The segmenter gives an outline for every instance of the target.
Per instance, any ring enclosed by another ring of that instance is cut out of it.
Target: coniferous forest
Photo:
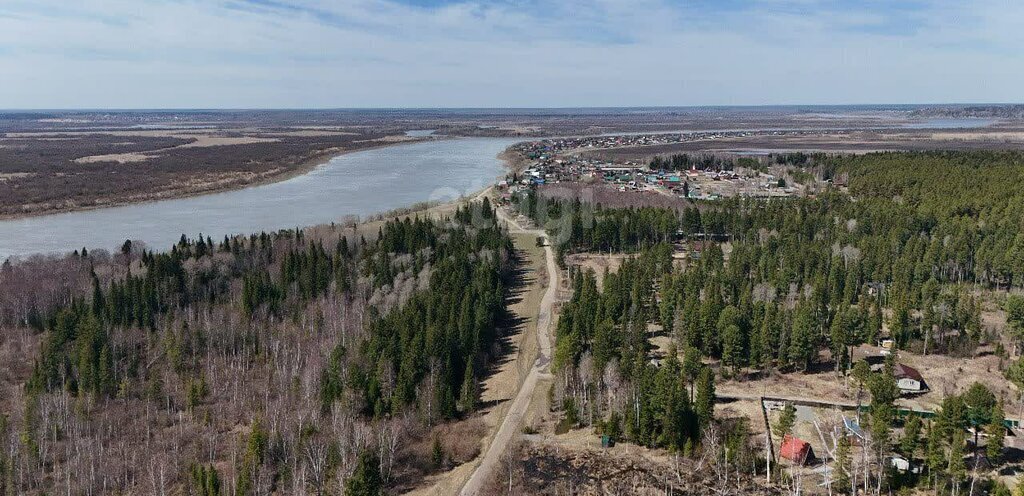
[[[116,253],[82,250],[63,257],[33,257],[0,266],[0,357],[12,365],[0,371],[0,495],[40,492],[102,493],[126,488],[139,493],[228,494],[294,493],[376,494],[399,491],[476,455],[481,434],[459,430],[480,406],[480,383],[500,356],[509,290],[519,260],[489,201],[483,200],[440,220],[406,218],[381,223],[376,232],[331,226],[218,239],[186,236],[162,253],[128,240]],[[856,155],[803,154],[780,159],[823,186],[811,197],[702,201],[680,210],[646,207],[623,209],[546,197],[533,188],[514,198],[516,209],[547,229],[556,257],[568,274],[554,332],[552,405],[559,420],[556,432],[592,426],[598,434],[752,474],[763,474],[765,460],[750,418],[716,415],[720,387],[764,378],[825,374],[863,398],[864,443],[836,445],[834,492],[879,494],[919,488],[954,495],[973,485],[993,493],[1006,489],[974,469],[981,457],[996,470],[1005,461],[1002,421],[1021,401],[988,383],[949,393],[927,416],[902,409],[894,375],[899,352],[971,359],[983,348],[1000,359],[996,376],[1023,387],[1024,254],[1024,154],[1014,152],[905,152]],[[628,254],[619,267],[600,274],[572,265],[569,257],[580,254]],[[894,354],[873,370],[854,357],[853,349],[891,339]],[[919,473],[897,474],[886,464],[897,454],[921,465]],[[791,408],[771,430],[789,434],[796,417]],[[1006,317],[1004,326],[983,323],[986,310]],[[655,349],[651,335],[668,336],[668,349]]]
[[[550,231],[562,264],[570,253],[633,253],[616,271],[604,274],[600,288],[592,270],[570,269],[573,293],[559,321],[555,356],[562,406],[570,423],[589,425],[640,444],[691,453],[702,443],[701,430],[712,419],[715,381],[830,370],[838,379],[850,374],[866,393],[873,413],[864,420],[874,438],[876,461],[898,454],[926,461],[923,475],[898,478],[879,462],[869,469],[872,492],[916,486],[954,494],[970,482],[964,466],[951,466],[950,459],[972,463],[967,428],[1000,433],[1004,402],[1019,402],[1016,396],[998,399],[982,384],[945,401],[936,412],[938,421],[909,428],[895,414],[894,356],[881,371],[869,372],[855,366],[851,350],[890,337],[896,350],[971,358],[980,345],[995,345],[995,353],[1005,357],[1005,375],[1019,388],[1024,387],[1024,366],[1018,357],[1024,324],[1024,304],[1017,294],[1024,283],[1024,155],[1018,152],[902,152],[859,155],[803,155],[800,160],[782,157],[827,186],[812,198],[734,199],[698,203],[681,211],[654,208],[608,209],[576,201],[549,199],[534,190],[516,199],[517,209]],[[982,326],[982,308],[986,302],[997,310],[1008,309],[1007,329]],[[755,448],[733,452],[731,462],[752,471],[764,470]],[[670,335],[672,346],[663,359],[654,359],[650,327]],[[725,428],[725,442],[738,438],[747,436],[743,423]],[[685,167],[695,161],[675,157],[665,163]],[[848,187],[831,186],[831,178],[848,177]],[[993,448],[992,460],[999,460],[1001,448]],[[853,490],[847,477],[842,493]],[[672,260],[681,250],[686,260]]]
[[[155,252],[128,241],[118,253],[78,251],[65,257],[38,257],[4,265],[0,271],[0,318],[6,335],[0,353],[5,361],[0,402],[0,495],[30,492],[91,494],[119,491],[153,494],[264,494],[272,492],[375,494],[407,485],[454,462],[464,448],[438,444],[436,431],[477,409],[480,382],[498,352],[510,276],[517,263],[511,241],[486,200],[463,208],[444,221],[408,218],[384,222],[375,235],[358,235],[336,226],[216,239],[185,236],[167,252]],[[449,451],[433,463],[428,455],[431,445]],[[462,442],[476,450],[477,437]]]

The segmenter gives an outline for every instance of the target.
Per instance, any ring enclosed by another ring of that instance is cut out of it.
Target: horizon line
[[[553,107],[535,106],[520,106],[412,107],[376,107],[372,106],[358,107],[132,107],[76,107],[54,108],[36,107],[14,108],[0,108],[0,113],[73,112],[138,112],[142,111],[173,112],[189,111],[193,112],[210,111],[224,112],[237,111],[241,112],[250,111],[441,111],[494,110],[514,111],[519,110],[614,110],[709,109],[764,108],[837,107],[931,107],[954,106],[1013,106],[1024,105],[1024,102],[933,102],[929,103],[794,103],[772,104],[731,104],[620,106],[557,106]]]

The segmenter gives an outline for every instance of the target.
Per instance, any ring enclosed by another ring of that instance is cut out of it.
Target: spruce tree
[[[796,411],[794,405],[791,403],[787,402],[784,407],[778,420],[775,426],[777,436],[780,440],[791,433],[796,421]]]
[[[476,410],[478,394],[477,382],[472,361],[470,361],[465,372],[460,395],[460,404],[461,408],[464,413],[470,413]]]
[[[379,496],[383,488],[383,483],[379,469],[379,460],[373,449],[366,449],[359,456],[355,470],[346,483],[345,496]]]
[[[714,407],[716,399],[715,392],[715,382],[714,373],[710,367],[703,367],[697,379],[697,388],[694,408],[700,421],[701,428],[710,424],[714,417]]]
[[[815,344],[814,333],[815,324],[810,304],[805,302],[798,305],[794,317],[789,348],[789,358],[798,371],[806,372],[812,363],[817,351]]]
[[[909,459],[913,459],[916,455],[917,450],[920,444],[920,435],[922,427],[922,421],[920,416],[915,414],[911,414],[906,419],[904,423],[904,429],[903,436],[900,441],[900,452]]]
[[[950,441],[950,450],[946,470],[946,474],[952,487],[957,488],[963,484],[967,477],[967,467],[964,459],[967,449],[966,439],[958,431],[953,433],[953,437]]]
[[[1006,429],[1004,425],[1005,417],[1002,400],[993,407],[990,422],[984,427],[987,435],[986,455],[990,463],[994,465],[999,463],[1001,459],[1004,446],[1004,440]]]
[[[852,460],[852,444],[849,437],[844,435],[838,439],[835,458],[834,469],[835,476],[832,482],[832,488],[842,494],[851,494],[856,490],[852,486],[852,482],[851,475],[853,471]]]

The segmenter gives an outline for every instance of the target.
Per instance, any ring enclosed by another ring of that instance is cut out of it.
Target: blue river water
[[[61,253],[84,247],[115,250],[127,239],[144,241],[151,249],[168,249],[182,234],[211,236],[220,240],[225,235],[242,234],[336,222],[347,216],[365,216],[426,201],[444,201],[471,194],[491,184],[505,172],[505,164],[496,156],[510,145],[520,140],[509,138],[462,138],[436,140],[378,148],[344,154],[305,174],[284,181],[238,190],[185,198],[75,212],[0,221],[0,261],[10,257],[23,257],[37,253]]]

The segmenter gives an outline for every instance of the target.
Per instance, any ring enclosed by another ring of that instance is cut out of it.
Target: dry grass
[[[606,184],[559,183],[543,186],[537,190],[546,198],[564,199],[575,199],[600,204],[608,208],[655,207],[681,210],[693,205],[689,200],[660,194],[654,191],[618,191],[617,187]]]
[[[521,289],[516,302],[509,307],[509,311],[519,319],[523,319],[521,324],[509,338],[512,348],[507,360],[499,365],[497,371],[484,382],[484,390],[481,398],[483,402],[511,400],[516,394],[519,387],[525,379],[538,353],[537,332],[537,313],[544,291],[544,284],[547,280],[543,249],[536,247],[533,237],[526,235],[518,234],[513,236],[515,242],[525,257],[523,280],[525,286]]]
[[[943,355],[921,355],[900,350],[898,362],[919,369],[930,389],[927,393],[914,396],[907,396],[900,399],[900,405],[916,409],[937,410],[945,396],[964,393],[975,382],[984,384],[998,396],[1011,400],[1017,397],[1016,389],[1003,375],[1002,370],[1008,364],[997,356],[985,352],[970,358],[955,358]],[[724,395],[757,396],[765,395],[843,403],[854,403],[857,399],[857,387],[854,381],[838,376],[831,370],[825,370],[815,373],[769,373],[764,378],[723,381],[717,385],[718,393]],[[879,347],[862,346],[856,349],[855,356],[878,353]],[[870,398],[865,394],[863,399],[866,403]]]
[[[254,137],[250,136],[234,137],[230,137],[207,135],[195,136],[196,140],[190,143],[180,146],[180,148],[189,148],[219,146],[238,145],[275,142],[280,140],[270,138]]]
[[[865,153],[874,151],[909,150],[975,149],[982,150],[1011,148],[1018,149],[1024,146],[1024,132],[1015,131],[983,130],[931,132],[925,131],[891,130],[887,131],[853,131],[812,134],[786,134],[774,136],[723,137],[660,145],[625,147],[583,152],[583,155],[609,160],[646,162],[655,156],[675,153],[756,151],[761,152],[821,151],[839,153]]]
[[[423,140],[420,138],[402,135],[392,135],[370,140],[358,140],[354,142],[361,143],[398,143],[415,141],[419,141]]]
[[[87,164],[101,162],[115,162],[123,164],[126,163],[142,162],[151,159],[152,155],[141,153],[123,153],[121,154],[112,154],[88,156],[75,159],[74,162],[81,164]]]
[[[111,154],[88,156],[77,158],[74,162],[83,164],[101,162],[129,163],[146,161],[157,156],[162,152],[175,149],[252,144],[274,142],[278,139],[246,136],[238,137],[231,137],[208,135],[165,133],[152,136],[161,137],[187,139],[192,139],[192,142],[169,148],[157,149],[145,152]]]
[[[921,372],[930,388],[929,392],[920,396],[903,401],[904,404],[926,409],[935,409],[940,405],[944,396],[963,393],[975,382],[986,385],[997,396],[1013,402],[1017,397],[1015,387],[1003,376],[1002,368],[1009,364],[997,356],[989,354],[967,358],[956,358],[940,355],[916,355],[900,351],[900,362],[916,368]]]
[[[30,177],[34,175],[33,173],[0,173],[0,182],[2,182]]]
[[[598,287],[603,287],[603,280],[606,273],[616,273],[624,261],[632,256],[625,254],[607,254],[587,253],[571,254],[566,257],[566,262],[570,265],[592,270],[596,275]]]
[[[701,462],[673,456],[662,450],[651,450],[626,443],[617,444],[613,449],[602,449],[594,443],[583,446],[561,440],[546,439],[538,442],[526,442],[516,451],[515,462],[511,464],[506,463],[485,488],[485,494],[512,494],[516,495],[553,494],[597,495],[618,494],[655,495],[670,494],[724,494],[743,494],[747,495],[782,494],[778,489],[763,487],[761,479],[734,473],[726,480],[721,480],[707,467],[701,467]],[[584,430],[582,435],[591,439],[597,438]],[[511,471],[512,491],[508,490]]]
[[[510,305],[509,310],[516,318],[521,319],[521,324],[509,338],[510,349],[503,362],[497,364],[495,371],[483,381],[481,400],[484,405],[493,405],[481,415],[473,418],[483,431],[470,436],[460,436],[462,445],[473,444],[475,448],[473,458],[461,458],[461,463],[450,471],[427,478],[414,490],[409,493],[419,495],[440,495],[455,494],[469,478],[476,468],[477,462],[475,458],[488,445],[497,431],[508,408],[510,400],[514,398],[536,359],[538,352],[536,321],[539,306],[544,292],[547,279],[543,249],[536,247],[534,237],[522,233],[512,236],[525,258],[523,281],[524,285],[516,296],[519,300]],[[449,208],[436,207],[425,211],[430,215],[444,215],[450,213]],[[537,388],[538,392],[542,390],[546,393],[547,388]]]
[[[302,137],[316,137],[331,136],[354,135],[358,135],[358,133],[325,129],[321,130],[315,129],[298,129],[298,130],[275,132],[268,132],[264,134],[267,136]]]

